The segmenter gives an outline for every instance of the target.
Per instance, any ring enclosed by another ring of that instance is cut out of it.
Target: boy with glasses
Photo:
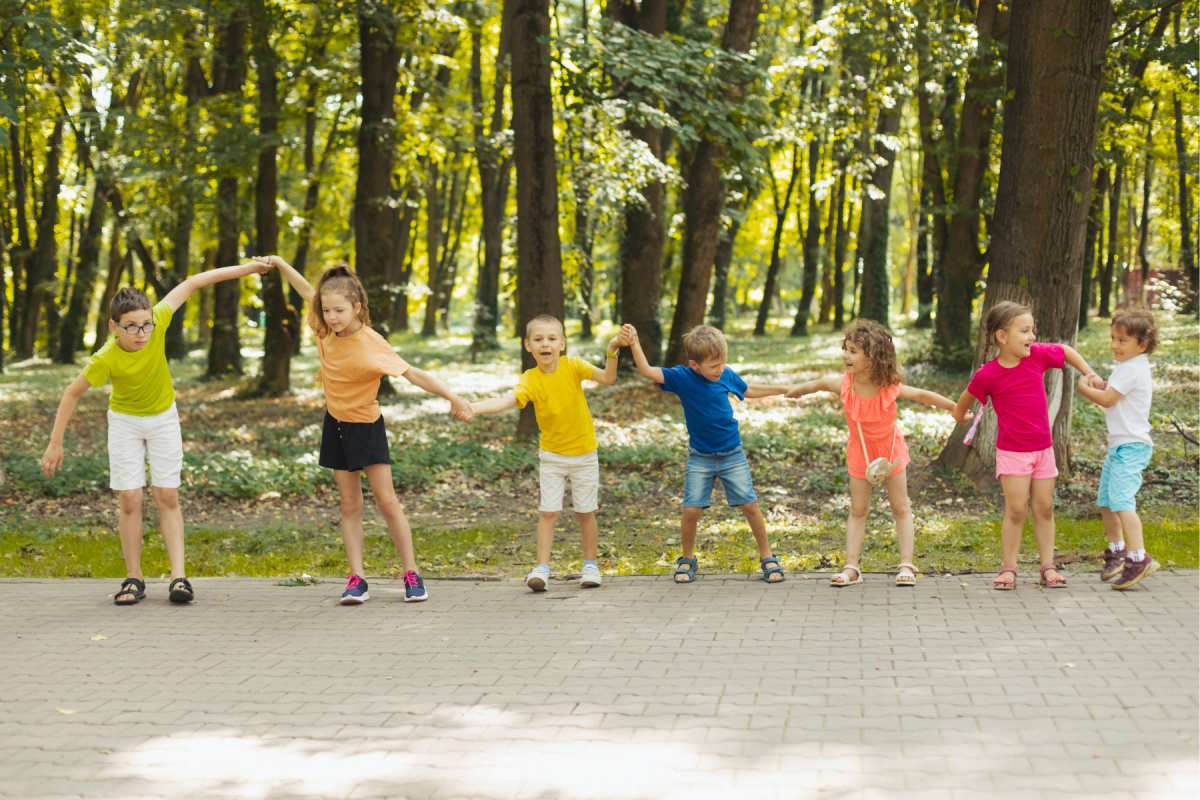
[[[146,595],[141,567],[142,525],[142,499],[147,455],[150,467],[152,487],[171,570],[170,601],[183,604],[194,600],[193,588],[185,575],[183,521],[178,499],[183,453],[180,425],[172,381],[165,353],[165,333],[173,315],[197,289],[225,280],[232,280],[271,269],[267,264],[254,262],[239,266],[216,269],[189,278],[169,292],[163,300],[153,307],[145,293],[129,286],[118,291],[111,302],[109,329],[114,336],[90,358],[83,372],[67,387],[58,409],[50,442],[41,461],[42,471],[50,478],[63,465],[63,436],[77,402],[88,389],[113,382],[108,414],[109,430],[110,487],[120,494],[119,532],[128,575],[113,599],[117,605],[134,605]]]

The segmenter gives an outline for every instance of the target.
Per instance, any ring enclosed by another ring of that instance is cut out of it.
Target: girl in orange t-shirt
[[[896,424],[896,399],[901,398],[953,411],[956,403],[939,394],[902,385],[893,340],[886,328],[870,320],[858,319],[844,329],[842,347],[845,372],[840,378],[829,377],[793,386],[786,396],[796,398],[820,391],[838,394],[842,400],[849,429],[847,456],[851,501],[846,536],[846,557],[844,570],[830,579],[838,587],[862,583],[862,572],[859,566],[867,518],[870,512],[872,484],[865,477],[869,463],[881,457],[895,465],[884,482],[896,527],[901,559],[896,580],[898,586],[915,586],[916,567],[912,562],[914,547],[914,524],[907,492],[906,467],[910,460],[907,445]]]
[[[451,414],[466,422],[472,417],[471,405],[427,373],[407,364],[370,325],[365,288],[350,268],[342,263],[324,272],[315,290],[306,279],[277,255],[258,259],[278,267],[310,307],[309,323],[316,334],[320,361],[318,381],[323,383],[327,403],[319,460],[321,466],[333,469],[341,500],[341,531],[351,573],[340,603],[357,605],[369,599],[363,564],[362,494],[360,472],[365,472],[379,511],[404,564],[405,602],[423,601],[429,596],[418,573],[410,527],[394,491],[386,431],[376,396],[382,376],[403,377],[417,387],[451,401]]]

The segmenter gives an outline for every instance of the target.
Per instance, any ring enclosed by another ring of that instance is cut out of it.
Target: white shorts
[[[562,508],[566,479],[571,479],[572,502],[575,513],[579,514],[593,512],[598,508],[599,468],[597,451],[579,455],[562,455],[539,449],[540,512],[560,512]]]
[[[169,409],[157,415],[146,417],[128,415],[108,410],[109,435],[108,446],[110,466],[110,488],[119,491],[139,489],[145,485],[145,462],[148,455],[151,477],[151,486],[161,488],[176,488],[180,486],[183,455],[180,423],[177,408],[174,402]]]

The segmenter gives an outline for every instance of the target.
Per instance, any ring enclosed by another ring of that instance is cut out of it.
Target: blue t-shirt
[[[741,445],[738,427],[728,395],[732,394],[743,400],[747,385],[735,372],[727,367],[717,381],[710,381],[689,367],[678,366],[662,370],[664,381],[660,389],[677,394],[683,406],[691,448],[704,453],[713,453],[731,450]]]

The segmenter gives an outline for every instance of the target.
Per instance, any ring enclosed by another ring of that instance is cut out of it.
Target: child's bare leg
[[[768,538],[764,520],[758,502],[740,505],[739,507],[749,524],[761,558],[765,558],[773,554]]]
[[[140,559],[143,539],[142,507],[143,495],[142,488],[119,491],[119,523],[118,527],[123,555],[126,565],[127,578],[143,579]]]
[[[847,522],[846,535],[846,553],[845,564],[853,566],[861,566],[861,555],[865,531],[865,525],[871,509],[871,499],[872,485],[864,479],[855,478],[851,476],[849,482],[851,501]]]
[[[377,508],[387,523],[389,535],[400,556],[405,572],[417,572],[417,567],[410,526],[394,490],[390,464],[377,464],[364,468]]]
[[[339,490],[341,517],[340,524],[343,542],[351,574],[362,576],[364,571],[363,562],[363,533],[362,518],[363,500],[360,475],[359,471],[334,470],[335,478]]]
[[[890,508],[896,525],[896,531],[901,563],[913,564],[914,542],[914,522],[907,490],[907,480],[906,469],[887,478],[885,484],[888,496]]]
[[[1030,503],[1033,515],[1035,538],[1038,549],[1041,567],[1053,566],[1055,527],[1053,503],[1055,478],[1031,480]],[[1044,575],[1049,578],[1056,574],[1057,570],[1049,570]]]
[[[556,524],[561,512],[555,511],[553,512],[540,512],[536,536],[537,558],[537,564],[548,564],[551,556]]]
[[[595,511],[592,512],[580,513],[576,512],[576,517],[579,523],[581,532],[583,559],[593,561],[597,560],[598,545],[598,525]]]
[[[1001,527],[1002,566],[1016,568],[1020,547],[1023,528],[1027,513],[1030,496],[1031,477],[1002,475],[1000,479],[1005,500],[1005,511]]]
[[[694,558],[694,546],[697,533],[698,523],[703,513],[704,509],[700,507],[685,507],[682,512],[681,527],[681,544],[682,556],[686,558]]]
[[[1121,517],[1106,507],[1100,507],[1106,537],[1109,543],[1111,549],[1113,545],[1123,540],[1123,530]]]
[[[1128,550],[1136,551],[1145,549],[1142,524],[1136,511],[1121,511],[1114,514],[1118,519],[1120,527],[1124,532],[1126,539],[1126,546]]]
[[[153,487],[153,493],[159,513],[161,531],[169,560],[172,579],[186,577],[184,551],[184,531],[183,520],[178,498],[178,489]]]

